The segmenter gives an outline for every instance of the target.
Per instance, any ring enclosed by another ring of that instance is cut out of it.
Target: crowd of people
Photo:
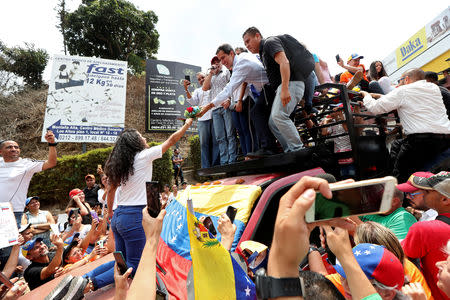
[[[190,81],[184,81],[188,102],[202,107],[198,117],[202,167],[234,163],[241,152],[245,159],[260,158],[277,153],[280,145],[283,152],[299,151],[305,146],[291,117],[301,102],[305,115],[315,114],[312,101],[316,85],[334,82],[345,84],[347,88],[360,91],[363,108],[374,114],[387,113],[396,110],[403,128],[404,137],[392,143],[393,173],[399,180],[392,202],[391,209],[383,214],[332,220],[318,223],[305,223],[304,215],[314,201],[318,190],[324,197],[331,198],[330,180],[305,176],[280,198],[271,246],[253,241],[240,245],[236,251],[246,273],[255,281],[257,294],[263,299],[283,297],[314,299],[450,299],[450,173],[444,171],[434,174],[424,169],[430,158],[438,159],[449,148],[450,130],[448,90],[437,85],[435,74],[417,69],[406,70],[395,87],[391,84],[380,61],[373,62],[367,73],[359,54],[352,54],[345,63],[339,56],[336,61],[345,71],[337,76],[331,76],[327,64],[288,34],[264,38],[257,28],[249,27],[242,36],[246,48],[233,48],[228,43],[219,46],[207,74],[197,73],[197,79],[202,87],[189,92]],[[69,191],[65,213],[57,216],[41,209],[39,196],[27,197],[28,187],[33,174],[57,166],[56,138],[50,130],[45,136],[49,147],[48,160],[36,161],[20,157],[20,147],[14,140],[0,140],[0,202],[11,202],[19,232],[18,245],[0,249],[1,272],[15,284],[2,298],[14,299],[61,276],[59,284],[44,299],[82,299],[86,294],[115,283],[115,299],[138,299],[156,296],[156,254],[165,215],[165,206],[175,199],[185,186],[182,169],[183,158],[177,148],[172,156],[175,184],[163,186],[155,216],[147,208],[146,182],[152,182],[152,163],[178,142],[194,121],[189,117],[180,129],[158,146],[149,147],[145,138],[136,129],[126,129],[120,134],[104,167],[98,166],[99,185],[94,174],[85,175],[86,187],[82,190],[75,187]],[[80,276],[69,275],[72,270],[90,263],[114,251],[121,252],[129,270],[121,272],[113,259]],[[223,247],[230,251],[237,228],[225,214],[219,218],[218,229]],[[347,129],[343,126],[321,130],[323,135],[338,135]],[[348,178],[355,174],[350,160],[341,169],[341,175]],[[328,119],[338,121],[345,117],[337,104]],[[338,144],[339,151],[348,150],[349,142],[341,139]],[[320,227],[319,240],[310,235],[315,227]],[[328,252],[328,260],[323,259],[323,251]]]

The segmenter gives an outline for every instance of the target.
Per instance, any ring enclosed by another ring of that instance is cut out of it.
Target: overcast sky
[[[367,68],[372,61],[383,59],[426,24],[448,7],[448,0],[417,1],[374,0],[352,1],[300,1],[208,0],[190,0],[186,1],[170,0],[151,1],[147,0],[131,0],[140,10],[154,10],[159,19],[157,29],[160,35],[160,47],[156,58],[163,60],[171,60],[200,66],[206,68],[216,49],[221,43],[229,43],[234,47],[243,46],[242,33],[250,26],[257,26],[264,36],[288,33],[292,35],[328,63],[332,74],[342,71],[335,61],[335,55],[339,53],[344,58],[355,52],[365,57],[362,62]],[[57,19],[55,9],[58,0],[16,0],[2,2],[0,13],[0,39],[9,46],[21,45],[25,42],[34,43],[37,47],[46,49],[50,56],[63,52],[62,37],[56,27]],[[67,8],[72,11],[80,4],[81,0],[66,0]],[[50,61],[43,79],[48,80],[50,76],[49,68],[53,62]]]

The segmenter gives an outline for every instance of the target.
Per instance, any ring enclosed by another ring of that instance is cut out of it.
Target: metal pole
[[[82,153],[86,153],[87,149],[86,150],[87,146],[86,148],[86,143],[82,143]]]

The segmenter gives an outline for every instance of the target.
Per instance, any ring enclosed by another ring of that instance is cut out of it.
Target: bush
[[[56,167],[34,175],[30,184],[28,192],[29,196],[35,195],[40,197],[44,206],[51,204],[58,204],[60,208],[64,208],[68,201],[68,194],[71,189],[76,188],[84,189],[85,185],[84,176],[89,173],[96,175],[97,165],[104,165],[113,147],[106,148],[92,150],[83,154],[66,156],[58,158],[58,163]],[[172,182],[173,172],[171,160],[172,152],[170,148],[161,159],[156,160],[153,164],[153,174],[152,179],[159,182],[161,186]],[[158,145],[159,143],[152,142],[148,145],[153,146]],[[96,182],[99,183],[99,175]]]

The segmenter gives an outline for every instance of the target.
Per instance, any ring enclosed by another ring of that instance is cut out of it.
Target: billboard
[[[420,68],[441,55],[448,50],[448,42],[450,38],[450,7],[447,8],[407,40],[398,47],[387,57],[383,60],[383,64],[389,76],[394,80],[398,79],[403,72],[410,68]]]
[[[52,73],[49,85],[42,138],[45,143],[44,137],[47,129],[53,130],[58,142],[103,143],[114,143],[124,127],[125,117],[127,70],[127,62],[89,57],[54,55]]]
[[[183,85],[184,76],[189,76],[191,83],[191,90],[200,87],[196,79],[196,73],[201,70],[201,67],[172,61],[152,60],[147,60],[146,67],[146,132],[171,132],[175,131],[181,126],[181,122],[177,118],[182,117],[186,108],[190,106],[186,99],[186,94]],[[196,126],[191,126],[188,132],[196,132]]]

